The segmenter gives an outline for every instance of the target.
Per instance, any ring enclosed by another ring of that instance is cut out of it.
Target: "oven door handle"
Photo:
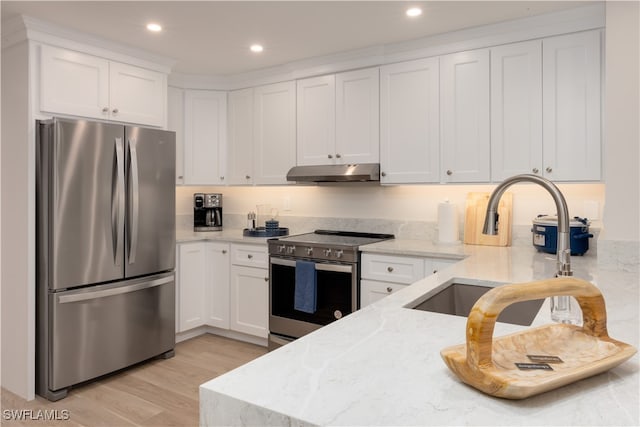
[[[320,263],[316,263],[315,266],[316,271],[342,272],[343,273],[352,273],[352,266],[350,265],[332,264]]]
[[[316,271],[324,271],[335,272],[352,273],[353,271],[353,266],[351,265],[338,264],[320,263],[315,263],[315,267]],[[272,265],[273,264],[290,267],[296,267],[296,261],[287,259],[275,258],[272,257],[270,261]]]

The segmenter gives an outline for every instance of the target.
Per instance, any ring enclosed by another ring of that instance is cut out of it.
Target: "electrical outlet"
[[[283,201],[283,211],[289,212],[290,210],[291,212],[291,200],[290,196],[284,196]]]

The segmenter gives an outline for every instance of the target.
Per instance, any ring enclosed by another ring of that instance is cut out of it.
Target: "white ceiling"
[[[237,1],[230,1],[5,1],[1,2],[2,21],[22,14],[152,52],[176,60],[174,71],[187,74],[222,75],[251,71],[313,57],[372,46],[414,39],[454,30],[581,6],[589,2],[571,1],[283,1]],[[422,16],[412,19],[405,16],[404,11],[411,5],[420,5],[424,11]],[[164,31],[159,34],[151,34],[144,28],[152,20],[164,26]],[[265,51],[258,55],[249,53],[248,47],[253,43],[264,43]]]

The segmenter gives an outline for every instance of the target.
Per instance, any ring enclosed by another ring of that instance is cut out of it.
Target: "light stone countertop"
[[[258,244],[267,245],[267,237],[248,237],[243,235],[243,229],[224,229],[221,231],[196,232],[191,229],[178,229],[176,232],[176,243],[184,243],[200,241],[221,241],[235,243],[241,243]]]
[[[555,255],[542,254],[529,247],[506,248],[458,245],[436,245],[425,241],[393,240],[361,247],[363,252],[458,258],[464,259],[406,288],[327,326],[200,386],[200,425],[220,425],[395,425],[640,425],[638,354],[623,364],[607,372],[525,400],[513,401],[491,397],[465,385],[446,367],[439,354],[442,348],[464,342],[466,318],[404,308],[451,278],[460,278],[515,283],[553,277],[555,270]],[[639,274],[598,269],[596,256],[588,254],[583,257],[571,257],[575,276],[595,283],[603,292],[608,312],[608,328],[610,337],[639,347]],[[498,323],[493,336],[499,336],[530,328]],[[546,301],[531,327],[551,323]]]

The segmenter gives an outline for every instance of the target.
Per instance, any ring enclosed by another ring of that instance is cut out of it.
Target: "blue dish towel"
[[[317,279],[315,267],[315,263],[310,261],[296,260],[295,277],[294,306],[295,310],[312,314],[316,312],[317,294]]]

